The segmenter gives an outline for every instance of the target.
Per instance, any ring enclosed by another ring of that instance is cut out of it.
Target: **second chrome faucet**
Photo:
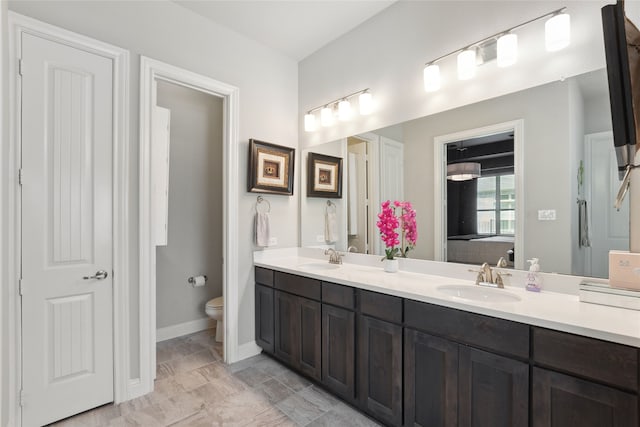
[[[476,270],[470,269],[469,271],[477,273],[476,281],[475,283],[476,285],[496,287],[499,288],[504,288],[503,276],[510,276],[510,273],[494,270],[491,267],[486,261],[481,265],[480,270]],[[504,257],[500,257],[500,258],[496,264],[496,268],[503,268],[507,266],[507,263]]]

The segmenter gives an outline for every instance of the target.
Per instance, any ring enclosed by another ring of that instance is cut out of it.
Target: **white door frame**
[[[2,235],[6,236],[8,249],[0,259],[0,269],[3,273],[2,299],[7,312],[2,314],[2,319],[7,325],[2,340],[2,347],[12,349],[6,355],[8,359],[3,366],[2,379],[8,383],[7,394],[2,400],[2,413],[6,411],[9,425],[21,425],[20,397],[21,381],[21,307],[19,293],[19,284],[21,265],[21,241],[20,237],[21,217],[20,192],[18,179],[21,151],[21,82],[18,70],[20,59],[22,34],[27,33],[110,59],[113,64],[114,119],[113,124],[113,268],[115,273],[113,277],[114,365],[114,402],[128,400],[127,389],[129,373],[129,334],[128,325],[129,303],[128,227],[129,149],[129,79],[129,53],[125,50],[48,24],[13,12],[9,12],[9,140],[3,152],[7,157],[6,169],[0,176],[0,188],[7,188],[6,218],[2,225]]]
[[[439,261],[446,261],[447,246],[446,241],[447,218],[446,183],[445,175],[446,165],[446,144],[457,141],[509,131],[514,131],[514,154],[516,205],[516,238],[514,243],[515,253],[514,268],[524,270],[524,220],[525,216],[524,193],[524,119],[511,121],[434,137],[434,260]]]
[[[140,73],[140,168],[139,242],[140,269],[139,284],[140,318],[140,377],[136,394],[142,394],[152,391],[156,367],[155,359],[156,337],[156,280],[155,247],[153,242],[151,214],[151,112],[156,100],[156,81],[161,80],[217,96],[223,99],[223,248],[223,257],[224,337],[224,362],[231,363],[238,360],[238,288],[229,284],[238,284],[238,219],[235,211],[238,205],[239,186],[237,177],[233,176],[238,164],[238,147],[239,89],[211,78],[146,57],[141,56]]]

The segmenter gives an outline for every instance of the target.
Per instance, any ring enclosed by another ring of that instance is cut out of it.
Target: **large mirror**
[[[526,259],[539,258],[542,271],[607,278],[608,253],[610,249],[628,249],[628,204],[617,212],[612,205],[619,183],[612,139],[606,70],[596,71],[499,97],[303,150],[301,174],[306,177],[306,160],[309,151],[344,158],[343,194],[341,199],[308,198],[303,187],[301,207],[301,246],[332,246],[344,251],[351,246],[359,252],[382,254],[383,250],[375,224],[380,202],[388,199],[411,201],[417,210],[418,244],[409,257],[430,260],[457,259],[467,263],[497,262],[496,255],[511,257],[511,267],[526,269]],[[462,192],[447,185],[447,161],[456,163],[455,152],[477,152],[462,160],[481,163],[492,156],[490,143],[496,139],[513,138],[515,129],[514,165],[485,174]],[[448,222],[459,221],[462,216],[477,224],[462,231],[448,226]],[[501,231],[485,224],[497,215],[508,219]],[[328,219],[335,234],[327,240]],[[457,253],[452,257],[451,246],[455,246]],[[455,205],[455,209],[447,211],[447,205]],[[491,246],[500,244],[496,253]],[[460,203],[461,197],[469,203]]]

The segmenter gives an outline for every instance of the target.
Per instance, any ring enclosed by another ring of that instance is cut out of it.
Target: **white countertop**
[[[519,286],[505,286],[504,290],[497,289],[492,292],[508,292],[518,296],[521,300],[513,302],[485,302],[468,300],[446,295],[436,288],[441,285],[474,285],[473,273],[467,272],[467,267],[429,261],[411,260],[404,265],[407,271],[403,271],[403,264],[397,273],[385,273],[379,257],[354,254],[347,255],[338,269],[326,270],[308,268],[328,261],[321,251],[295,248],[254,252],[254,265],[284,272],[429,303],[561,331],[633,346],[640,347],[640,311],[624,309],[580,302],[576,294],[545,291],[539,293],[529,292]],[[557,280],[571,283],[572,276],[561,276]],[[545,283],[550,285],[554,278],[545,276]]]

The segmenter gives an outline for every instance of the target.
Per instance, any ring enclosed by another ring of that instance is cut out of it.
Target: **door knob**
[[[102,280],[106,279],[108,277],[108,273],[107,272],[103,270],[100,270],[96,272],[94,276],[84,276],[83,279],[85,280],[89,280],[93,279]]]

